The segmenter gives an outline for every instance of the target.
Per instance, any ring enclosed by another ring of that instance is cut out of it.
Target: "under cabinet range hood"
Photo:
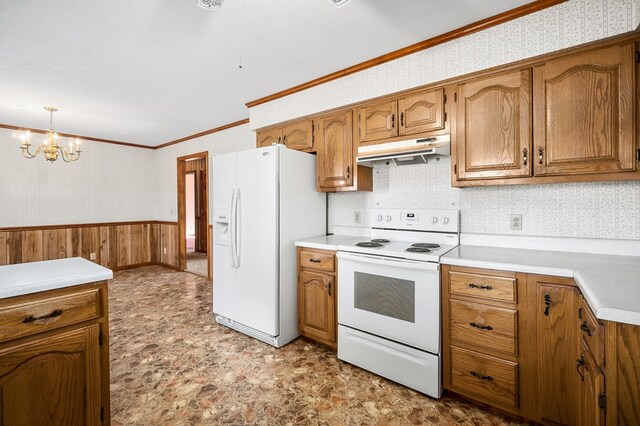
[[[422,164],[427,163],[427,156],[434,155],[450,155],[450,134],[431,137],[371,145],[358,146],[357,163],[362,164],[372,165],[376,162],[383,161],[392,161],[397,165]]]

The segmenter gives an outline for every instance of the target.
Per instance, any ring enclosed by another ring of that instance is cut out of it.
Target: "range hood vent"
[[[440,135],[440,136],[379,144],[373,145],[366,145],[358,147],[358,155],[357,162],[360,164],[373,166],[376,162],[385,161],[393,161],[396,165],[427,164],[427,157],[433,155],[450,155],[450,135]]]

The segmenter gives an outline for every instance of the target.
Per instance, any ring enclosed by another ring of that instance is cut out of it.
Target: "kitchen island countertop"
[[[0,299],[28,294],[106,280],[113,278],[113,274],[111,270],[80,257],[26,263],[4,266],[0,266]]]
[[[574,278],[589,305],[598,319],[640,325],[640,257],[591,254],[493,247],[468,245],[460,245],[441,257],[441,264],[502,270],[527,273],[570,277]]]

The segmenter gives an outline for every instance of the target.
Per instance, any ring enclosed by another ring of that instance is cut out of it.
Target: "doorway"
[[[209,225],[208,200],[208,151],[181,157],[177,159],[178,186],[179,270],[189,272],[211,279],[211,233]]]

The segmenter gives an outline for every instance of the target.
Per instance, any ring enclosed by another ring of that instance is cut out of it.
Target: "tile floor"
[[[277,349],[216,324],[211,313],[212,287],[205,279],[189,273],[178,273],[155,266],[118,272],[110,285],[111,381],[112,425],[186,425],[190,424],[273,425],[403,425],[433,424],[490,425],[515,424],[499,415],[450,397],[435,400],[336,359],[335,354],[311,342],[299,339],[281,349]]]

